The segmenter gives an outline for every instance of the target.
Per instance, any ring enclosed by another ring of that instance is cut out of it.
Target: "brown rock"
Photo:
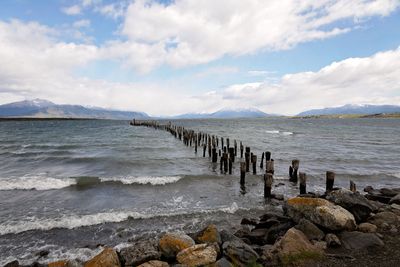
[[[199,266],[210,264],[216,262],[217,258],[217,252],[214,245],[206,244],[199,244],[185,249],[178,253],[176,257],[177,261],[182,264],[186,265],[190,267]]]
[[[61,261],[52,262],[48,264],[48,267],[66,267],[68,266],[68,262],[64,260],[59,260]]]
[[[368,233],[375,233],[377,230],[377,226],[373,224],[369,223],[362,223],[358,226],[358,230],[361,232]]]
[[[327,246],[330,247],[340,247],[341,245],[340,239],[334,234],[330,233],[328,233],[325,237],[325,241],[327,242]]]
[[[111,248],[105,248],[102,252],[90,260],[85,263],[84,267],[121,267],[117,253]]]
[[[169,267],[169,264],[166,262],[156,260],[152,260],[152,261],[147,262],[140,265],[137,267]]]
[[[213,224],[211,224],[204,229],[196,236],[195,240],[199,243],[209,243],[207,244],[218,243],[220,246],[221,244],[221,237],[216,226]]]
[[[391,212],[380,212],[376,214],[368,221],[371,223],[379,227],[383,227],[383,224],[397,224],[399,220],[397,215],[395,213]]]
[[[168,258],[172,258],[176,256],[179,252],[185,249],[194,245],[195,245],[195,243],[193,239],[187,235],[186,234],[176,233],[167,233],[160,239],[159,243],[159,247],[163,255]]]
[[[287,232],[282,238],[281,240],[277,242],[274,246],[278,256],[282,263],[287,265],[301,263],[314,260],[318,260],[322,258],[324,254],[322,249],[317,247],[310,243],[307,237],[300,231],[294,228],[290,228]]]

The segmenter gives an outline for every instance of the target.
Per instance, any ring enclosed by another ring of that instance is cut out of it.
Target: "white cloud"
[[[276,72],[274,71],[257,70],[250,70],[246,73],[250,76],[267,76],[276,74]]]
[[[220,75],[224,75],[229,74],[229,75],[237,73],[240,71],[239,68],[231,66],[217,66],[215,67],[211,67],[197,73],[193,76],[200,78],[203,78],[209,76]]]
[[[78,28],[86,28],[90,27],[91,23],[90,20],[86,19],[82,19],[82,20],[75,21],[73,24],[73,27]]]
[[[292,115],[308,109],[343,105],[351,103],[356,104],[393,104],[400,105],[400,48],[393,50],[378,53],[370,57],[360,58],[351,58],[330,64],[316,72],[303,72],[284,75],[278,83],[271,83],[267,82],[261,83],[239,84],[230,86],[219,93],[213,95],[215,102],[224,104],[220,106],[238,106],[245,107],[252,106],[260,108],[266,112]]]
[[[120,18],[124,16],[128,5],[128,1],[120,1],[120,2],[104,5],[98,5],[94,10],[99,13],[103,15],[111,18],[116,19]]]
[[[70,15],[72,16],[81,14],[82,10],[81,11],[81,6],[79,5],[72,5],[74,6],[65,7],[61,9],[65,14]]]
[[[250,0],[246,1],[238,0],[223,1],[207,0],[200,1],[194,0],[177,0],[168,5],[148,0],[138,0],[131,3],[127,10],[121,34],[128,38],[123,46],[130,47],[139,47],[149,57],[148,51],[152,51],[157,59],[149,59],[152,63],[141,66],[142,60],[133,49],[128,49],[127,53],[135,53],[131,56],[126,56],[129,65],[137,67],[142,70],[150,70],[164,64],[179,67],[206,63],[220,58],[226,55],[241,55],[255,53],[261,50],[282,50],[291,48],[300,43],[327,38],[348,32],[368,18],[374,16],[385,16],[397,9],[400,5],[400,0],[339,0],[335,1],[327,0],[316,1],[310,0],[303,1],[281,0]],[[335,23],[346,20],[345,26],[339,27]],[[137,57],[138,62],[134,62]]]

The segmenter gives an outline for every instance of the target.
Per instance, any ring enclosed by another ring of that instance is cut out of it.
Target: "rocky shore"
[[[365,187],[365,194],[337,188],[322,195],[309,193],[278,202],[281,208],[276,211],[270,211],[257,218],[243,218],[240,226],[236,232],[223,231],[213,224],[196,233],[168,232],[161,235],[140,240],[118,249],[106,247],[96,256],[86,262],[68,259],[64,259],[44,265],[36,261],[29,266],[70,267],[106,267],[136,266],[145,267],[190,266],[213,266],[218,267],[241,266],[381,266],[400,266],[400,257],[398,253],[400,246],[400,188],[389,189],[387,188],[377,189]],[[4,265],[7,267],[16,267],[21,266],[17,260]],[[46,258],[46,251],[40,257]]]

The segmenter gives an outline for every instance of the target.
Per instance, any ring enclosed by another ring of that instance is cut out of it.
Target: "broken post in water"
[[[270,173],[265,173],[264,176],[264,198],[271,198],[271,191],[273,180],[273,175]]]
[[[243,148],[242,141],[240,141],[240,155],[241,153],[240,157],[243,158]]]
[[[240,162],[240,183],[243,187],[245,183],[245,181],[246,167],[246,163],[244,162]]]
[[[216,147],[213,147],[212,150],[212,162],[215,163],[217,162],[218,158],[217,152],[216,151]]]
[[[302,172],[299,172],[299,177],[300,183],[299,187],[300,189],[300,194],[306,194],[306,182],[307,178],[306,173]]]
[[[245,157],[246,167],[246,172],[249,172],[250,158],[250,147],[246,147]]]
[[[350,179],[350,191],[353,191],[351,192],[356,193],[357,192],[356,188],[356,184],[352,181]]]
[[[294,159],[293,161],[292,159],[292,164],[289,168],[289,174],[290,178],[289,181],[296,183],[297,183],[298,179],[299,160],[298,159]]]
[[[264,156],[264,152],[263,151],[261,158],[260,164],[260,168],[263,169]]]
[[[232,167],[233,163],[232,165],[232,160],[229,156],[228,163],[228,168],[229,170],[228,172],[231,176],[232,172]]]
[[[274,161],[275,160],[271,159],[267,161],[266,164],[266,173],[269,173],[274,174]]]
[[[326,174],[326,193],[327,193],[333,190],[334,181],[335,177],[335,173],[331,171],[327,171]]]
[[[257,156],[253,154],[252,157],[251,161],[252,163],[253,173],[255,176],[256,172],[256,168],[257,166],[256,167],[257,160]]]

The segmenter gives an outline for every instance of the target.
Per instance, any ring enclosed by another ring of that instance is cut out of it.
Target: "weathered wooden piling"
[[[225,147],[224,146],[224,139],[225,138],[221,137],[221,148]]]
[[[218,155],[221,156],[221,149],[219,149]]]
[[[240,184],[243,186],[245,183],[246,166],[246,163],[244,162],[240,162]]]
[[[234,156],[237,157],[237,142],[238,141],[234,140]]]
[[[265,160],[267,161],[271,160],[271,152],[267,151],[265,153]]]
[[[257,173],[256,169],[257,167],[256,163],[257,165],[257,156],[253,154],[252,157],[251,161],[252,161],[253,174],[255,175]]]
[[[249,172],[250,158],[250,147],[246,147],[245,157],[246,167],[246,172]]]
[[[327,171],[326,174],[326,192],[329,192],[333,190],[334,181],[335,177],[335,173],[331,171]]]
[[[229,150],[229,155],[233,163],[234,161],[235,163],[235,158],[234,147],[229,147],[228,152]]]
[[[240,155],[241,153],[240,158],[243,158],[243,145],[241,140],[240,142]]]
[[[357,192],[356,185],[351,179],[350,182],[350,191],[354,192],[353,193]]]
[[[206,151],[206,144],[203,144],[203,157],[205,157]]]
[[[306,194],[306,182],[307,178],[306,173],[302,172],[299,172],[299,177],[300,183],[299,187],[300,189],[300,194]]]
[[[216,149],[214,146],[212,149],[212,162],[215,163],[217,162],[218,158],[217,151],[216,153]]]
[[[260,164],[260,168],[263,169],[264,156],[264,152],[263,151],[261,158]]]
[[[229,171],[228,172],[231,176],[232,172],[232,167],[233,163],[232,165],[233,162],[231,158],[229,156],[228,163],[228,167]]]
[[[228,151],[230,147],[230,142],[229,138],[226,138],[227,145]]]
[[[289,173],[290,179],[288,179],[292,182],[297,183],[298,179],[299,160],[298,159],[294,159],[293,161],[292,159],[292,164],[289,168]]]
[[[273,180],[273,175],[271,173],[268,173],[264,174],[264,198],[271,198],[271,191]]]
[[[274,161],[275,160],[271,159],[267,161],[266,164],[266,173],[274,174]]]

